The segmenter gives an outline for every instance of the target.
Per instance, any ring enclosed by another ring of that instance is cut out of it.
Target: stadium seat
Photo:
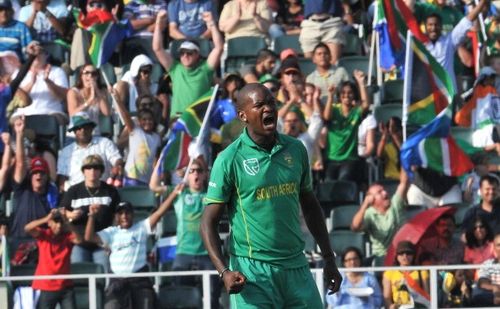
[[[210,52],[213,48],[213,45],[210,40],[198,38],[198,39],[194,40],[199,44],[200,49],[200,53],[202,57],[207,58]],[[180,45],[186,40],[173,40],[170,44],[170,52],[172,56],[176,59],[180,59],[179,49]]]
[[[256,58],[256,55],[259,50],[267,47],[264,37],[240,37],[227,40],[227,56],[225,62],[225,69],[226,73],[236,72],[247,60]]]
[[[461,226],[463,222],[464,217],[466,213],[469,209],[469,207],[458,207],[454,215],[455,221],[455,223],[457,227],[461,227]]]
[[[139,55],[143,54],[149,57],[153,62],[157,62],[157,59],[153,51],[152,46],[152,37],[142,37],[136,36],[125,40],[121,43],[123,44],[121,51],[121,58],[122,64],[131,63],[134,58]]]
[[[74,291],[77,309],[84,309],[89,308],[89,281],[86,279],[73,279]],[[104,267],[100,264],[88,262],[72,263],[71,266],[71,274],[100,274],[104,273]],[[96,279],[96,304],[97,308],[103,308],[104,302],[104,295],[105,279],[104,278],[100,279]]]
[[[110,63],[104,63],[100,68],[102,76],[103,75],[105,74],[108,81],[109,81],[110,85],[114,85],[117,81],[117,78],[115,73],[114,68]]]
[[[315,64],[309,59],[303,58],[299,58],[298,63],[302,73],[303,73],[304,77],[305,77],[314,71],[316,68]]]
[[[160,281],[159,283],[160,287],[167,286],[171,286],[173,283],[175,277],[171,276],[162,276],[160,277]],[[162,272],[172,271],[172,267],[173,261],[169,261],[169,262],[159,264],[159,271]]]
[[[342,46],[342,55],[343,57],[348,56],[352,56],[361,55],[362,53],[362,41],[359,37],[358,35],[351,33],[347,33],[346,36],[346,44]]]
[[[407,221],[411,219],[418,214],[428,209],[425,205],[407,205],[404,210],[404,216],[406,220]]]
[[[402,119],[402,104],[398,104],[392,103],[393,104],[388,104],[382,105],[375,107],[374,114],[375,117],[378,123],[382,122],[386,123],[390,118],[394,116],[399,118]]]
[[[143,209],[142,208],[140,209],[134,210],[134,222],[138,222],[144,220],[149,217],[151,213],[149,210]]]
[[[202,296],[200,291],[197,287],[183,286],[166,286],[160,287],[159,296],[159,302],[160,308],[169,309],[173,308],[186,309],[191,308],[195,309],[203,307]]]
[[[154,193],[146,186],[126,186],[128,187],[119,188],[118,190],[121,200],[129,202],[136,208],[142,208],[151,209],[157,207],[157,202]]]
[[[362,251],[363,255],[366,255],[366,242],[364,233],[359,233],[348,230],[334,230],[329,233],[330,241],[332,248],[338,256],[348,247],[352,246],[356,247]]]
[[[402,104],[403,102],[404,81],[402,80],[392,80],[384,83],[383,88],[383,95],[382,104],[397,103]]]
[[[172,236],[176,234],[177,220],[176,215],[174,210],[168,210],[162,218],[162,234],[161,232],[162,237]]]
[[[106,116],[100,113],[99,116],[99,129],[101,133],[101,136],[113,139],[113,120],[111,116]]]
[[[330,213],[330,210],[336,206],[348,204],[354,204],[358,203],[359,198],[358,193],[358,189],[356,183],[351,181],[335,180],[331,180],[317,184],[317,197],[325,213]]]
[[[11,276],[33,276],[35,272],[36,266],[35,264],[23,264],[21,265],[15,265],[11,266],[10,273]],[[13,290],[20,286],[31,286],[32,282],[32,280],[21,280],[19,281],[15,280],[17,281],[12,281]]]
[[[54,150],[58,150],[61,145],[63,144],[61,139],[62,137],[62,131],[59,130],[64,130],[62,126],[60,126],[55,116],[49,115],[31,115],[25,117],[25,124],[26,128],[34,131],[38,137],[40,137],[45,140],[49,141]]]
[[[368,74],[369,61],[369,57],[365,56],[349,56],[345,57],[341,57],[338,62],[338,66],[343,67],[346,69],[351,79],[353,79],[352,75],[353,75],[354,70],[357,69],[362,71],[366,74]]]
[[[332,231],[341,230],[349,230],[354,216],[359,209],[359,205],[355,204],[350,205],[344,205],[337,207],[331,210],[330,216]]]
[[[65,46],[56,42],[45,42],[41,44],[43,48],[50,56],[55,62],[55,64],[59,66],[64,63],[69,59],[69,54],[70,50]]]
[[[398,186],[399,186],[399,182],[398,180],[388,179],[382,179],[376,182],[380,184],[385,188],[385,189],[388,194],[389,197],[392,197],[396,191]]]
[[[284,35],[279,37],[274,40],[274,52],[279,55],[284,49],[291,48],[300,56],[303,56],[303,52],[300,45],[299,40],[299,36],[297,35]]]

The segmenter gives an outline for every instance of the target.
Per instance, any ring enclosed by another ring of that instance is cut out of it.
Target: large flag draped
[[[91,44],[88,51],[92,62],[96,67],[100,67],[107,62],[113,53],[117,45],[124,39],[131,36],[133,30],[129,21],[117,22],[109,11],[103,10],[96,10],[89,12],[85,15],[77,8],[73,9],[73,14],[79,27],[88,31],[92,34]]]
[[[195,137],[203,138],[203,134],[208,134],[208,132],[200,132],[204,117],[214,90],[211,90],[204,95],[188,107],[176,121],[172,126],[167,143],[163,149],[160,158],[163,163],[159,173],[166,171],[170,171],[187,166],[190,160],[188,152],[188,148]],[[236,117],[236,112],[232,103],[227,100],[216,100],[215,105],[212,109],[209,119],[209,126],[210,130],[219,129],[223,124],[228,122]]]
[[[455,92],[452,80],[449,75],[430,53],[422,43],[412,37],[410,45],[411,50],[408,55],[410,59],[407,60],[411,76],[409,84],[409,105],[407,109],[408,113],[408,123],[412,124],[421,125],[427,124],[452,102]]]
[[[411,175],[411,166],[418,166],[435,170],[449,176],[460,176],[472,169],[473,165],[469,158],[456,143],[450,133],[452,109],[451,105],[446,108],[432,121],[420,129],[403,143],[400,153],[400,159],[402,167]]]
[[[404,64],[406,33],[409,28],[415,37],[422,42],[427,42],[428,38],[422,33],[416,19],[410,10],[406,5],[403,0],[376,0],[376,5],[374,23],[374,29],[379,33],[380,55],[380,64],[383,69],[387,70],[391,70],[395,67],[402,67]]]

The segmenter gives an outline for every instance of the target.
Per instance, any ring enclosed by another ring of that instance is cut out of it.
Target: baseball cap
[[[30,171],[31,173],[40,172],[47,174],[49,173],[49,168],[48,164],[46,160],[39,156],[35,156],[31,161],[31,166]]]
[[[0,0],[0,8],[12,9],[12,2],[9,0]]]
[[[80,112],[71,117],[70,127],[68,129],[69,132],[73,131],[79,128],[89,125],[96,126],[96,123],[91,120],[87,112]]]
[[[281,74],[291,72],[296,72],[301,73],[300,68],[298,62],[294,59],[288,58],[290,59],[285,59],[282,63],[280,68],[280,72]]]
[[[192,41],[187,40],[182,43],[181,44],[178,50],[194,50],[198,52],[200,51],[200,50],[197,44]]]
[[[129,212],[133,212],[133,207],[131,203],[127,202],[120,202],[117,207],[116,210],[117,213],[123,210]]]
[[[294,49],[290,48],[285,48],[280,54],[280,60],[283,61],[288,58],[290,57],[297,58],[298,56]]]
[[[83,162],[81,167],[82,171],[87,168],[90,167],[97,167],[101,169],[102,172],[104,169],[105,168],[103,159],[98,155],[94,154],[86,157]]]

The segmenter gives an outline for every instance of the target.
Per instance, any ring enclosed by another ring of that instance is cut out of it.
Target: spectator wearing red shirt
[[[74,232],[70,224],[68,224],[64,209],[52,209],[47,216],[41,218],[30,222],[25,227],[25,232],[29,234],[36,239],[39,252],[39,259],[34,276],[70,274],[70,258],[73,245],[81,243],[82,239],[81,236]],[[43,280],[33,280],[32,289],[41,291],[38,303],[37,308],[55,308],[59,302],[61,308],[70,309],[76,308],[75,300],[72,285],[72,281],[68,279],[47,279]],[[46,224],[48,225],[48,230],[40,227]]]

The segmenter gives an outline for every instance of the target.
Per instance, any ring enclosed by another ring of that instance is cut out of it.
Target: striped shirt
[[[490,259],[485,261],[482,265],[487,266],[491,266],[489,267],[480,268],[478,277],[481,278],[489,279],[491,282],[491,284],[500,285],[500,266],[496,260],[497,259]]]
[[[138,20],[151,17],[155,18],[157,13],[161,10],[167,10],[167,5],[166,1],[162,0],[144,1],[150,3],[144,3],[141,1],[136,0],[132,0],[125,6],[123,16],[124,19],[134,20]],[[152,32],[147,30],[147,26],[146,28],[136,30],[133,36],[151,36],[154,34]]]
[[[20,59],[25,59],[24,54],[26,47],[30,43],[32,39],[31,34],[27,26],[23,23],[16,20],[12,20],[8,25],[4,26],[0,26],[0,51],[8,51],[8,50],[16,52]]]
[[[116,274],[123,274],[136,272],[145,266],[147,262],[147,248],[146,250],[148,236],[154,233],[151,228],[149,218],[148,218],[133,225],[127,229],[123,229],[118,226],[112,226],[98,232],[98,234],[105,246],[109,247],[111,253],[109,257],[110,265],[112,272]]]

